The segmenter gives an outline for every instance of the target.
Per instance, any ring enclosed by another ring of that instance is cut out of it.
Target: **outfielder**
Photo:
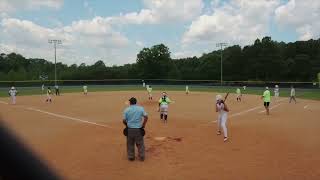
[[[241,102],[241,98],[242,96],[240,88],[237,88],[236,90],[237,98],[237,102]]]
[[[227,125],[226,127],[227,121],[227,114],[229,111],[229,110],[221,95],[217,95],[216,98],[216,112],[218,112],[217,128],[217,135],[221,135],[221,128],[223,131],[224,137],[224,141],[225,143],[228,139],[227,130]]]
[[[147,87],[148,95],[149,96],[148,99],[151,100],[152,100],[152,88],[149,84]]]
[[[294,100],[296,105],[297,102],[295,98],[295,88],[292,86],[291,85],[290,98],[289,102],[290,104],[292,100]]]
[[[84,84],[83,89],[84,95],[87,95],[88,91],[86,84],[85,86]]]
[[[47,92],[47,97],[46,102],[50,102],[51,104],[52,101],[51,96],[52,92],[50,87],[48,87]]]
[[[165,91],[164,93],[163,91],[162,96],[159,100],[159,110],[158,110],[160,113],[160,119],[165,121],[163,122],[166,123],[167,123],[168,113],[168,106],[171,102],[171,101],[167,95]]]
[[[186,84],[186,90],[185,90],[187,95],[190,93],[189,88],[188,84],[187,86]]]
[[[274,94],[275,98],[278,99],[279,95],[279,86],[277,85],[275,85]]]
[[[14,88],[16,87],[11,87],[11,88],[8,93],[11,98],[11,104],[16,104],[16,96],[18,93],[18,91]]]

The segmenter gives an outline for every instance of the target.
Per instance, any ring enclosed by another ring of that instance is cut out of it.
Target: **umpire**
[[[144,128],[147,122],[148,118],[147,114],[144,109],[143,107],[136,105],[137,103],[137,99],[133,97],[128,101],[130,102],[130,106],[126,108],[123,114],[123,123],[125,124],[126,128],[124,129],[124,133],[127,137],[127,150],[128,160],[133,161],[135,160],[135,145],[137,146],[139,155],[139,159],[144,162],[145,156],[145,152],[144,139],[143,137],[145,133]]]

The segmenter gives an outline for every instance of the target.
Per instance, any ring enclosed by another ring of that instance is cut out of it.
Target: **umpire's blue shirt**
[[[147,116],[147,114],[144,109],[143,107],[136,105],[131,105],[127,108],[126,108],[123,114],[123,118],[127,123],[128,128],[141,128],[142,126],[142,118],[145,116]]]

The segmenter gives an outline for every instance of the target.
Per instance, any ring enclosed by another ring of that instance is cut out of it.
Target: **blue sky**
[[[27,57],[44,58],[52,61],[52,45],[47,43],[47,39],[61,39],[64,43],[58,48],[59,61],[69,64],[79,64],[83,62],[91,64],[98,60],[102,60],[108,65],[118,65],[135,62],[136,54],[144,47],[149,47],[156,44],[163,43],[169,47],[174,58],[193,56],[199,56],[203,53],[209,52],[216,49],[216,43],[225,41],[229,45],[238,44],[242,46],[250,44],[257,38],[261,38],[265,36],[271,36],[273,40],[289,42],[299,40],[318,39],[320,27],[319,18],[320,1],[306,0],[261,0],[257,1],[247,0],[120,0],[0,0],[0,51],[8,53],[14,51]]]

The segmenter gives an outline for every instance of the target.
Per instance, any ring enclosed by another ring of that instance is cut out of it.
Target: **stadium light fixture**
[[[53,44],[54,46],[54,51],[55,65],[55,87],[57,84],[57,78],[56,63],[56,48],[57,44],[62,44],[62,42],[63,41],[54,39],[52,40],[48,40],[48,41],[49,44]]]
[[[220,76],[220,83],[222,87],[223,81],[223,47],[226,47],[227,45],[227,43],[218,43],[217,42],[216,47],[220,47],[221,53],[221,64],[220,71],[221,69],[220,74],[221,78]]]

